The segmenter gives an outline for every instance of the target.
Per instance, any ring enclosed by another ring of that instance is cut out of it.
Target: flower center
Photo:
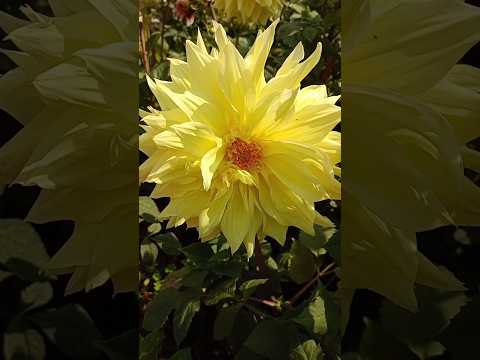
[[[226,151],[228,160],[235,165],[241,169],[246,170],[251,170],[258,169],[261,165],[261,161],[263,156],[262,147],[257,143],[253,142],[249,143],[239,138],[235,138],[228,146]]]

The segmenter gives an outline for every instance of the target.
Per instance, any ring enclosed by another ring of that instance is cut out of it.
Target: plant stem
[[[249,297],[248,300],[255,302],[257,302],[270,307],[277,307],[277,303],[273,301],[262,299],[255,298],[253,297]]]
[[[335,266],[335,263],[331,263],[325,267],[321,272],[317,272],[317,274],[307,283],[290,299],[289,304],[293,304],[298,301],[301,296],[318,280],[323,276],[330,274],[335,271],[331,269]]]
[[[161,36],[160,43],[160,61],[163,62],[164,58],[164,49],[165,27],[166,17],[166,13],[167,5],[166,7],[163,3],[162,10],[162,14],[161,29],[161,33],[160,38]]]
[[[261,250],[261,245],[260,240],[256,236],[254,252],[255,260],[255,270],[262,274],[266,274],[267,273],[267,269],[265,260],[266,260]]]
[[[145,72],[150,75],[150,66],[148,56],[148,52],[146,47],[145,30],[145,23],[144,19],[145,17],[145,13],[140,13],[140,29],[139,33],[140,39],[140,47],[142,55],[142,59],[144,67]]]
[[[213,1],[207,1],[209,2],[209,6],[212,14],[213,19],[217,22],[218,22],[215,10],[213,6]]]

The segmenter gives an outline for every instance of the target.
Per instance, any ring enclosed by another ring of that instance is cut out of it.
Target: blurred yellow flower
[[[415,291],[416,284],[457,291],[465,288],[452,273],[435,265],[417,249],[416,233],[451,225],[480,226],[480,189],[465,176],[465,169],[479,170],[480,154],[465,145],[480,135],[479,125],[480,96],[478,92],[479,70],[470,66],[457,64],[462,57],[480,38],[480,9],[462,1],[440,0],[384,0],[351,0],[342,2],[342,78],[343,132],[347,138],[342,163],[345,173],[343,178],[342,229],[342,301],[347,305],[355,289],[369,289],[381,294],[402,307],[415,311],[418,307]],[[346,325],[347,307],[342,312]]]
[[[177,226],[185,222],[190,226],[198,228],[202,240],[208,240],[222,232],[235,252],[244,243],[250,256],[253,252],[256,237],[270,236],[282,244],[285,240],[287,227],[293,225],[312,235],[314,223],[331,226],[330,222],[315,211],[314,202],[323,200],[340,198],[340,184],[336,176],[340,176],[340,133],[332,130],[340,122],[340,108],[334,105],[339,97],[328,97],[325,86],[317,85],[300,89],[300,83],[319,61],[321,53],[321,44],[305,61],[303,47],[300,42],[271,80],[265,81],[264,68],[274,37],[277,20],[258,37],[247,55],[243,57],[228,38],[222,26],[214,23],[217,48],[208,53],[200,34],[196,44],[190,41],[186,43],[187,62],[172,59],[170,71],[172,81],[149,80],[149,84],[163,111],[152,109],[148,112],[142,111],[145,132],[140,139],[140,149],[150,157],[140,167],[140,181],[157,183],[151,197],[170,197],[170,202],[161,215],[169,220],[168,227]]]
[[[73,234],[46,266],[53,273],[73,273],[65,291],[71,293],[84,289],[89,290],[104,283],[111,277],[115,292],[131,291],[138,287],[137,172],[137,125],[136,111],[138,95],[136,89],[138,78],[137,64],[138,8],[135,0],[76,1],[64,0],[49,0],[52,16],[40,14],[28,6],[21,7],[25,20],[0,11],[0,26],[19,50],[0,49],[18,66],[0,77],[0,107],[22,124],[23,128],[0,149],[0,185],[20,184],[26,186],[39,186],[42,190],[25,220],[35,223],[43,223],[60,220],[72,220],[75,224]]]
[[[224,13],[227,18],[235,18],[243,23],[250,23],[248,22],[264,24],[269,18],[276,17],[280,14],[283,4],[283,0],[215,0],[214,5],[215,7]]]

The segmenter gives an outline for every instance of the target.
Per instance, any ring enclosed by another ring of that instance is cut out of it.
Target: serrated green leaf
[[[290,355],[290,360],[323,360],[324,358],[323,353],[320,346],[313,340],[311,339],[306,341],[294,348]]]
[[[304,308],[300,314],[292,319],[293,321],[297,323],[303,327],[312,334],[317,335],[324,335],[328,332],[328,327],[326,314],[325,303],[323,299],[318,296]]]
[[[290,253],[292,257],[289,262],[288,272],[293,281],[299,284],[306,282],[312,278],[315,272],[315,263],[313,255],[310,250],[299,242],[295,241],[292,246]]]
[[[221,301],[225,299],[231,298],[235,296],[236,286],[237,279],[229,279],[221,282],[216,285],[207,292],[204,301],[206,305],[216,305]]]
[[[176,308],[177,302],[179,299],[179,293],[174,289],[170,288],[166,288],[157,293],[153,299],[149,304],[146,310],[144,317],[143,326],[146,330],[153,331],[161,328],[167,319],[170,313]]]

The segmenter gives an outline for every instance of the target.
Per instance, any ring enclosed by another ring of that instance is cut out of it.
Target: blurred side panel
[[[473,259],[479,254],[478,242],[472,241],[478,234],[480,222],[479,154],[480,118],[480,70],[471,55],[480,40],[480,8],[467,2],[451,0],[390,0],[386,1],[366,0],[342,2],[342,135],[342,285],[344,348],[350,359],[394,359],[392,352],[398,353],[398,359],[426,359],[441,355],[443,359],[459,359],[455,346],[441,333],[461,318],[455,316],[478,298],[480,278],[472,274]]]
[[[0,26],[4,40],[1,44],[0,80],[0,285],[2,296],[1,329],[3,333],[3,356],[7,359],[70,359],[137,358],[138,307],[136,294],[138,275],[138,138],[137,124],[138,90],[138,8],[135,0],[6,0],[0,4]]]

